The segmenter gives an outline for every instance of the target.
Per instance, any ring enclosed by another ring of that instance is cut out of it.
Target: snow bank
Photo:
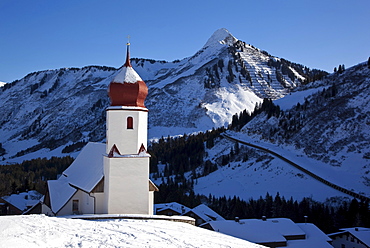
[[[29,248],[36,247],[161,247],[174,247],[178,248],[185,247],[208,247],[212,248],[219,247],[242,247],[246,248],[263,247],[243,240],[183,223],[172,222],[160,220],[115,220],[93,221],[52,217],[48,217],[43,215],[32,215],[28,216],[4,216],[0,217],[0,247],[25,247]]]

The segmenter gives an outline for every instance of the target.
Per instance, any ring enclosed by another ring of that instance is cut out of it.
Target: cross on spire
[[[130,54],[129,50],[130,42],[130,35],[127,36],[128,41],[126,45],[127,45],[127,48],[126,61],[124,65],[124,66],[128,67],[132,67],[130,61]]]
[[[130,35],[127,36],[127,40],[128,40],[126,45],[128,45],[129,47],[130,43]]]

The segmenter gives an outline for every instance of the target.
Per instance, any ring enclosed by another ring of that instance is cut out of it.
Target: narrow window
[[[74,214],[78,214],[79,212],[79,205],[78,207],[79,203],[79,200],[73,200],[72,205],[72,210]]]
[[[133,129],[133,117],[127,117],[127,129]]]

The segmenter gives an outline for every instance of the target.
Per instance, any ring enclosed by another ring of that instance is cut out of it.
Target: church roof
[[[135,83],[139,81],[143,81],[141,78],[132,67],[130,60],[129,46],[128,44],[127,49],[126,62],[119,72],[112,81],[112,82],[124,84],[122,83]]]
[[[105,144],[99,143],[89,142],[81,151],[80,153],[71,165],[65,170],[60,178],[56,180],[48,180],[48,187],[50,198],[51,210],[56,213],[65,205],[72,196],[76,193],[77,189],[80,189],[86,192],[91,192],[103,177],[103,159],[105,152]]]
[[[102,179],[104,174],[103,169],[103,158],[105,154],[106,150],[106,144],[100,143],[89,142],[81,151],[80,153],[74,161],[62,174],[68,178],[69,183],[75,187],[87,192],[91,192],[98,182]]]
[[[76,193],[77,189],[71,186],[68,181],[67,177],[63,176],[62,176],[57,180],[49,180],[48,183],[48,189],[50,197],[50,204],[51,210],[55,213],[59,212],[59,211],[68,201],[72,196]]]
[[[108,88],[108,92],[111,102],[111,106],[131,106],[144,107],[145,109],[144,102],[146,97],[148,93],[148,89],[145,83],[132,67],[130,61],[129,44],[128,42],[127,49],[126,62],[115,77],[110,84]]]

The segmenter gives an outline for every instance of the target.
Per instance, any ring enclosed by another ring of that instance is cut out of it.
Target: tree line
[[[70,155],[65,157],[53,157],[49,159],[43,158],[39,158],[25,161],[21,163],[9,164],[4,165],[0,165],[0,197],[30,190],[35,190],[41,193],[41,194],[45,194],[46,190],[46,180],[52,180],[57,179],[57,175],[62,173],[74,160]]]

